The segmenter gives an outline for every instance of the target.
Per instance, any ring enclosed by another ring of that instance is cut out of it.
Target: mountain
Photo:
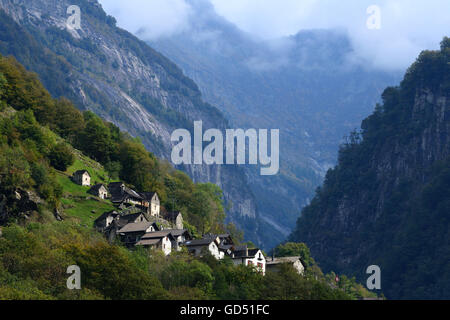
[[[12,55],[28,69],[37,73],[45,86],[54,97],[68,97],[80,110],[90,110],[135,137],[139,137],[148,149],[161,158],[169,159],[172,146],[170,135],[175,129],[182,128],[192,130],[194,121],[202,119],[204,129],[211,128],[223,129],[228,127],[228,123],[219,110],[203,101],[197,86],[191,79],[187,78],[175,64],[129,33],[117,27],[115,19],[107,15],[96,0],[61,1],[57,0],[0,0],[0,54]],[[240,168],[233,166],[218,167],[197,165],[182,167],[197,182],[211,182],[219,185],[224,191],[225,199],[230,207],[228,218],[245,231],[249,239],[256,243],[262,243],[258,231],[256,204],[252,193],[249,189],[246,176]],[[72,5],[78,5],[81,10],[81,29],[68,28],[66,23],[69,16],[66,11]]]
[[[325,271],[334,270],[364,279],[366,268],[371,265],[379,265],[382,273],[382,290],[388,298],[401,299],[450,299],[450,291],[450,167],[450,38],[444,38],[440,51],[424,51],[409,69],[400,85],[386,89],[382,96],[384,104],[378,105],[374,113],[362,122],[361,132],[353,132],[339,150],[339,164],[327,173],[324,185],[320,187],[310,205],[305,208],[290,239],[296,241],[304,241],[310,246],[312,255]]]
[[[308,248],[302,244],[281,247],[285,254],[302,254],[306,269],[302,275],[291,265],[283,265],[275,272],[269,271],[265,274],[256,270],[254,265],[235,264],[229,255],[220,260],[207,253],[196,256],[183,249],[166,256],[161,248],[128,248],[119,239],[110,242],[93,226],[96,219],[114,210],[135,221],[135,205],[123,210],[114,205],[109,199],[103,199],[90,193],[90,186],[76,184],[70,177],[77,171],[89,171],[91,182],[106,184],[119,178],[141,190],[153,184],[161,198],[162,209],[168,208],[173,199],[182,213],[185,226],[196,239],[206,232],[220,234],[229,231],[224,223],[224,211],[220,188],[210,183],[204,184],[194,183],[185,173],[175,170],[146,150],[141,142],[89,111],[79,112],[68,99],[54,99],[40,82],[36,75],[29,72],[12,57],[5,58],[0,54],[0,300],[253,300],[325,300],[377,298],[353,280],[342,276],[344,285],[338,287],[333,284],[334,275],[324,275],[310,257]],[[99,159],[103,162],[113,158],[120,164],[119,177],[113,177],[109,169],[93,159]],[[181,310],[177,307],[165,311],[170,318],[178,318]],[[241,238],[236,234],[230,234],[237,247]]]
[[[253,167],[246,168],[251,190],[255,195],[262,231],[265,235],[266,246],[273,247],[278,242],[283,241],[292,229],[301,210],[313,197],[315,188],[321,183],[327,170],[336,163],[336,150],[344,135],[358,126],[361,120],[368,115],[385,87],[397,83],[401,75],[397,72],[388,72],[372,70],[353,62],[354,52],[348,36],[341,30],[304,30],[293,36],[269,41],[259,40],[244,32],[217,14],[208,0],[188,0],[193,12],[189,28],[177,34],[148,41],[152,46],[177,63],[198,85],[206,101],[218,107],[235,128],[271,128],[280,129],[280,174],[272,177],[261,177]],[[142,29],[138,36],[145,39],[146,30]]]

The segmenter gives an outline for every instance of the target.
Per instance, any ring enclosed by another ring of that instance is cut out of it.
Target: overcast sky
[[[339,28],[347,30],[352,41],[357,57],[377,68],[402,70],[411,64],[420,52],[425,49],[437,49],[444,35],[450,36],[450,0],[126,0],[99,0],[107,13],[117,18],[119,26],[134,33],[145,28],[145,36],[148,40],[171,35],[188,29],[190,21],[195,18],[196,11],[191,7],[191,1],[208,1],[213,4],[217,13],[247,32],[263,39],[269,39],[292,35],[301,30],[322,28],[329,29]],[[368,29],[367,20],[373,17],[374,10],[368,13],[367,9],[374,4],[380,9],[380,19],[370,20],[373,26],[380,20],[380,29]]]

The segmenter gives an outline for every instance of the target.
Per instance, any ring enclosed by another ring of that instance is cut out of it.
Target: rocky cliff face
[[[195,83],[184,75],[179,68],[163,56],[127,32],[116,27],[114,18],[106,15],[97,0],[62,1],[58,0],[0,0],[0,9],[4,10],[1,21],[0,51],[4,55],[13,55],[30,70],[37,72],[49,91],[55,96],[66,96],[75,102],[81,109],[93,111],[132,135],[140,137],[149,150],[163,158],[169,159],[171,148],[170,136],[173,130],[180,128],[192,129],[194,121],[202,120],[204,129],[211,128],[226,129],[227,121],[217,109],[204,102]],[[252,193],[248,191],[246,177],[240,169],[235,167],[195,166],[188,166],[184,168],[196,182],[212,182],[217,184],[224,190],[226,200],[233,203],[230,214],[230,219],[238,223],[245,231],[256,230],[256,207]],[[67,20],[70,15],[66,12],[70,5],[78,5],[81,10],[81,29],[67,28]],[[254,233],[246,235],[253,241],[259,241]],[[249,219],[250,226],[241,225],[243,220]]]
[[[347,144],[341,147],[338,167],[329,171],[324,185],[298,221],[296,230],[291,236],[291,240],[304,241],[309,245],[314,256],[327,271],[331,269],[364,278],[366,268],[371,265],[379,265],[383,273],[383,290],[390,298],[450,298],[450,253],[450,202],[448,196],[450,188],[450,43],[447,37],[443,42],[441,51],[423,53],[418,60],[409,70],[400,86],[396,88],[388,88],[383,95],[384,105],[377,107],[376,112],[363,122],[361,135],[353,132]]]
[[[8,222],[16,220],[16,221],[20,221],[24,219],[29,219],[33,215],[38,215],[38,206],[44,203],[44,202],[38,195],[33,192],[20,189],[12,190],[2,190],[0,187],[0,225],[4,225]]]

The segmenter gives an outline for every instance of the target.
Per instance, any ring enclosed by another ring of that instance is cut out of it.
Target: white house
[[[218,260],[224,259],[224,252],[219,250],[219,245],[220,241],[218,238],[212,239],[214,238],[204,238],[206,239],[193,240],[185,242],[184,245],[187,247],[188,251],[196,256],[202,256],[206,252],[208,252]]]
[[[91,176],[87,170],[79,170],[73,173],[73,181],[78,184],[84,186],[90,186],[91,182]]]
[[[142,205],[148,209],[148,213],[152,216],[156,217],[160,217],[160,200],[157,193],[155,192],[140,192],[139,195],[143,198]]]
[[[147,233],[141,237],[140,241],[136,243],[136,246],[142,246],[150,248],[154,248],[161,249],[166,256],[170,255],[172,248],[172,244],[175,240],[170,231],[158,231],[154,232]]]
[[[127,224],[118,231],[118,233],[121,237],[122,242],[128,247],[133,246],[142,239],[143,236],[149,233],[157,231],[157,227],[153,222],[149,222],[145,221],[146,222],[130,223]]]
[[[266,259],[264,255],[261,250],[257,248],[255,249],[250,249],[246,246],[241,246],[243,247],[238,247],[233,251],[232,256],[233,261],[236,266],[241,264],[247,266],[255,267],[258,271],[265,275],[266,269]]]
[[[108,191],[106,187],[102,184],[99,184],[95,185],[87,192],[93,195],[102,199],[106,199],[108,196]]]

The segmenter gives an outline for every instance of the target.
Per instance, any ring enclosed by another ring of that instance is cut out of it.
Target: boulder
[[[34,192],[21,189],[17,187],[17,189],[8,191],[0,190],[0,225],[4,225],[11,219],[28,219],[33,213],[39,211],[39,205],[45,202]]]

